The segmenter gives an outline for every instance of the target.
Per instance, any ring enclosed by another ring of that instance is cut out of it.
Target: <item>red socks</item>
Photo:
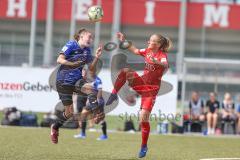
[[[126,81],[126,72],[122,71],[121,71],[116,80],[114,85],[114,89],[112,91],[113,94],[117,94],[117,93],[125,83]]]
[[[142,147],[145,146],[147,146],[147,143],[150,131],[150,126],[149,122],[141,122],[141,126],[142,138]]]

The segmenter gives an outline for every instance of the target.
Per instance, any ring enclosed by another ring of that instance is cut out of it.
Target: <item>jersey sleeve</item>
[[[73,50],[74,47],[73,44],[74,46],[73,42],[70,41],[65,44],[65,45],[62,49],[60,53],[63,53],[66,57],[70,57],[69,56]]]
[[[98,79],[97,82],[97,89],[102,89],[102,83],[101,79]]]
[[[138,54],[144,57],[145,57],[146,53],[147,53],[147,49],[139,49],[138,52]]]
[[[160,60],[160,62],[164,64],[169,67],[168,59],[167,54],[163,54],[163,55]]]

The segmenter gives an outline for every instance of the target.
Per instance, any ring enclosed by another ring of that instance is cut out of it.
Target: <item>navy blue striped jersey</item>
[[[91,54],[91,50],[89,47],[81,48],[76,40],[72,40],[68,42],[67,42],[65,46],[62,49],[60,53],[60,54],[64,54],[66,60],[71,62],[82,61],[86,63],[87,64],[92,62],[93,58],[93,57]],[[61,65],[58,71],[56,81],[66,85],[74,85],[78,80],[82,78],[82,70],[83,66],[81,66],[77,68],[69,68],[68,66],[62,65]]]

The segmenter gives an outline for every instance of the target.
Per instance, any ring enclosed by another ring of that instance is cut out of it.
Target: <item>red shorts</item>
[[[145,80],[144,76],[140,77],[135,71],[132,77],[132,81],[130,86],[142,97],[141,102],[141,109],[144,109],[149,111],[150,112],[151,112],[155,102],[156,98],[156,96],[160,88],[160,86],[158,85],[147,84],[145,81]]]

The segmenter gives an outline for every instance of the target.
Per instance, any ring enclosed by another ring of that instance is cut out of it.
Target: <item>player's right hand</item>
[[[117,32],[117,37],[120,41],[124,41],[125,39],[125,37],[123,33],[119,32]]]
[[[99,46],[96,51],[96,56],[95,54],[96,58],[99,58],[102,54],[102,47],[103,49],[102,45],[99,45]]]

